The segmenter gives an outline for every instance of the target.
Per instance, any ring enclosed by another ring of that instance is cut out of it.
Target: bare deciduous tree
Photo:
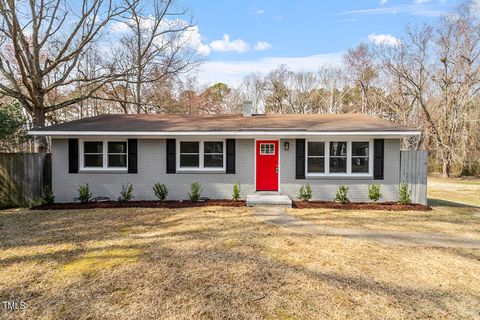
[[[181,73],[188,71],[195,65],[194,57],[195,51],[188,42],[190,34],[193,30],[193,22],[178,18],[187,15],[187,10],[176,10],[173,6],[173,0],[154,0],[149,3],[137,2],[131,2],[134,0],[125,0],[130,4],[126,19],[120,23],[120,27],[126,26],[125,33],[120,41],[121,46],[117,53],[125,64],[124,68],[129,71],[129,76],[125,82],[125,88],[133,88],[125,90],[132,94],[129,102],[135,105],[135,113],[147,112],[147,108],[152,105],[149,100],[156,94],[156,82],[160,87],[164,86],[161,82],[168,82]],[[127,102],[118,100],[123,103]]]
[[[33,128],[44,127],[47,113],[73,105],[89,97],[103,85],[119,77],[114,68],[106,68],[93,77],[89,77],[76,68],[92,44],[111,20],[123,14],[129,7],[121,5],[119,1],[103,0],[70,2],[61,0],[44,1],[26,0],[22,1],[10,0],[0,0],[0,94],[16,98],[33,119]],[[38,151],[45,152],[47,148],[46,138],[36,136],[36,146]],[[81,94],[72,96],[66,94],[75,85],[85,88]]]
[[[357,48],[348,50],[347,54],[344,57],[345,66],[353,81],[361,89],[362,97],[361,112],[366,113],[369,106],[369,98],[370,90],[373,80],[377,77],[377,72],[374,63],[374,55],[366,44],[362,43]]]

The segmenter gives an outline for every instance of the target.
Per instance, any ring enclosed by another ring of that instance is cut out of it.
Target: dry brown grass
[[[0,210],[0,300],[24,300],[29,305],[25,311],[8,312],[0,309],[0,318],[85,319],[181,319],[200,318],[265,319],[372,318],[383,319],[428,318],[479,318],[480,302],[480,254],[479,250],[394,247],[371,242],[332,237],[291,234],[288,230],[259,223],[247,208],[208,207],[187,209],[116,209],[57,211]]]
[[[418,211],[398,211],[394,212],[386,211],[356,210],[352,211],[329,209],[290,209],[288,214],[319,224],[335,227],[385,231],[408,232],[433,232],[467,236],[476,239],[480,239],[480,208],[474,206],[480,204],[480,180],[476,179],[463,180],[459,179],[428,178],[428,187],[429,203],[432,207],[433,211],[422,212]]]
[[[448,179],[442,178],[428,178],[428,197],[431,199],[439,199],[454,202],[463,203],[469,205],[480,206],[480,179],[456,179],[452,178]]]
[[[444,233],[456,235],[463,235],[480,240],[480,209],[461,206],[432,206],[433,210],[425,212],[419,211],[384,211],[317,209],[289,209],[288,213],[293,216],[323,225],[334,227],[384,231],[409,232],[427,232]]]

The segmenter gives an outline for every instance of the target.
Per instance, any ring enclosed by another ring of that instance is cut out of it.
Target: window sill
[[[305,178],[307,179],[305,180],[373,180],[373,175],[354,175],[350,174],[338,175],[311,175],[307,174]]]
[[[79,170],[79,173],[103,173],[101,174],[108,173],[128,173],[128,169],[126,168],[120,168],[116,169],[108,168],[100,168],[96,169],[92,168],[85,168]]]
[[[221,168],[217,169],[193,169],[195,168],[189,169],[178,169],[177,167],[176,173],[183,174],[183,173],[187,174],[192,173],[202,173],[206,174],[213,173],[225,173],[226,171],[226,170]]]

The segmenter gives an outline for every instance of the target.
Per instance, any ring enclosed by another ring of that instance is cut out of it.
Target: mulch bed
[[[343,204],[331,201],[293,201],[292,208],[321,208],[332,209],[355,210],[375,210],[398,211],[429,211],[433,209],[429,206],[418,204],[414,204],[404,205],[397,202],[386,202],[376,203],[358,202],[354,202]]]
[[[134,201],[124,202],[114,201],[82,203],[58,203],[47,205],[42,205],[31,207],[30,210],[61,210],[84,209],[111,208],[181,208],[198,207],[213,206],[236,207],[242,207],[246,205],[246,202],[242,200],[237,201],[229,200],[215,200],[208,200],[196,202],[186,200],[182,201],[167,201],[163,202],[157,201]]]

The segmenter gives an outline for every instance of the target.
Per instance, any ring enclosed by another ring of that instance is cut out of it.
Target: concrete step
[[[287,207],[292,207],[292,200],[288,196],[276,193],[271,193],[259,192],[252,195],[248,195],[246,201],[247,206],[260,206],[279,205]]]

